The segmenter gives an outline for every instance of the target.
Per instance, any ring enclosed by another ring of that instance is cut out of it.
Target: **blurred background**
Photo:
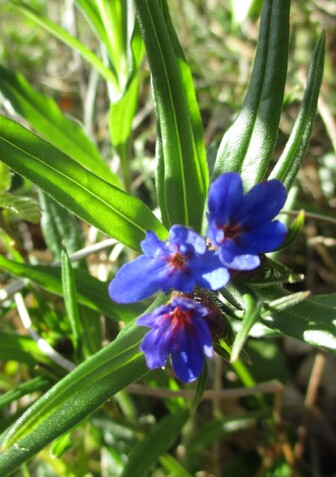
[[[260,394],[243,398],[224,398],[218,393],[203,402],[191,425],[171,449],[177,463],[172,474],[168,456],[160,461],[152,476],[242,477],[247,476],[285,477],[293,475],[324,477],[336,475],[336,358],[291,339],[250,340],[246,349],[249,373],[255,384],[276,379],[285,385],[281,425],[276,426],[263,416],[264,407],[274,407],[274,395],[280,394],[277,385],[260,407]],[[334,292],[336,283],[336,190],[336,2],[328,0],[296,0],[292,2],[289,66],[284,106],[274,161],[280,156],[294,123],[306,83],[309,64],[318,34],[325,28],[327,36],[324,78],[315,126],[304,162],[295,185],[295,210],[305,209],[307,215],[303,230],[297,242],[281,255],[281,261],[297,273],[304,273],[304,281],[290,288],[296,291],[309,289],[314,294]],[[258,35],[262,0],[169,0],[169,7],[173,22],[192,71],[204,127],[210,167],[213,163],[221,139],[241,107],[250,77]],[[13,2],[0,0],[0,64],[23,75],[36,90],[53,98],[65,113],[81,122],[99,147],[105,160],[118,172],[118,158],[111,146],[108,125],[109,100],[105,85],[98,75],[80,56],[22,14]],[[45,450],[25,474],[38,477],[57,476],[120,476],[127,454],[140,435],[144,435],[148,426],[165,414],[165,408],[177,405],[170,397],[140,396],[135,387],[130,394],[126,393],[93,417],[87,424],[76,430],[68,451],[59,459],[52,459]],[[154,184],[156,124],[150,87],[149,69],[145,59],[141,68],[139,102],[134,120],[131,171],[132,190],[153,209],[157,207]],[[44,239],[39,222],[31,223],[21,216],[0,208],[0,223],[21,255],[50,263],[52,258]],[[51,19],[94,51],[99,52],[100,44],[71,0],[32,0],[29,5]],[[210,372],[213,390],[240,387],[243,374],[218,358]],[[0,376],[0,391],[8,390],[9,383],[28,372],[22,365],[10,361],[3,364]],[[19,196],[36,198],[36,191],[25,181],[14,175],[10,191]],[[171,379],[158,370],[147,378],[144,384],[174,388]],[[52,332],[61,352],[69,345],[61,326]],[[18,119],[7,100],[0,98],[0,112]],[[1,330],[14,329],[16,321],[9,321],[7,308],[2,314]],[[85,245],[93,239],[84,225],[80,224]],[[101,272],[99,259],[91,265],[98,277]],[[42,334],[47,332],[37,316],[35,326]],[[1,281],[5,284],[8,277],[0,272]],[[2,426],[9,423],[4,412]],[[6,247],[0,242],[0,252],[5,253]],[[300,463],[293,471],[293,459]],[[100,278],[107,279],[104,270]],[[336,306],[335,297],[329,303]]]

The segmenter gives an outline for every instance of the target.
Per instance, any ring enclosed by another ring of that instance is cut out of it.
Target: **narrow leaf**
[[[152,230],[157,233],[161,238],[165,238],[166,232],[163,226],[143,202],[106,182],[84,168],[54,147],[18,124],[11,120],[0,116],[0,159],[15,171],[33,182],[58,202],[76,215],[105,233],[138,251],[140,250],[140,242],[144,237],[146,230]]]
[[[39,363],[42,363],[50,365],[50,360],[39,348],[36,342],[28,336],[22,336],[13,333],[9,333],[2,331],[0,334],[0,360],[7,361],[11,360],[24,363],[33,368],[35,366]]]
[[[287,335],[300,340],[312,346],[320,347],[336,354],[336,306],[329,306],[329,303],[323,304],[315,297],[303,299],[308,295],[298,295],[295,303],[295,296],[291,299],[291,294],[278,287],[270,287],[264,297],[271,305],[270,309],[263,312],[262,321],[267,327],[283,335]],[[293,306],[289,306],[291,301]]]
[[[69,34],[53,21],[46,17],[40,15],[25,2],[18,0],[11,0],[24,14],[38,25],[50,33],[62,42],[79,53],[82,57],[98,71],[106,81],[110,83],[114,87],[116,91],[119,91],[118,81],[114,73],[107,67],[104,64],[93,52],[80,41]]]
[[[265,0],[263,6],[257,50],[251,78],[243,106],[236,120],[224,136],[218,152],[213,173],[213,180],[222,173],[232,171],[241,172],[246,188],[250,187],[264,178],[276,142],[283,100],[287,69],[289,34],[289,20],[290,0]]]
[[[154,2],[147,0],[135,0],[140,28],[144,41],[151,71],[153,92],[161,137],[162,153],[159,157],[164,161],[159,166],[161,171],[157,177],[159,181],[158,186],[161,190],[158,195],[161,209],[168,213],[169,223],[165,223],[166,226],[176,223],[193,226],[196,230],[200,231],[203,214],[203,210],[208,183],[207,170],[207,165],[203,157],[199,156],[192,125],[188,102],[181,72],[185,70],[185,59],[177,56],[169,32],[163,13],[158,2]],[[176,49],[176,40],[174,44]]]
[[[0,65],[0,91],[4,97],[8,100],[15,111],[30,124],[31,127],[53,145],[89,170],[105,180],[115,185],[120,186],[120,182],[116,175],[112,173],[107,165],[102,159],[96,147],[86,134],[79,124],[65,116],[53,99],[34,90],[22,75],[14,73]]]
[[[2,445],[2,452],[0,456],[0,473],[2,477],[10,476],[16,468],[30,458],[57,437],[71,429],[89,415],[108,399],[123,388],[148,372],[144,359],[139,350],[139,345],[145,330],[132,324],[120,334],[115,341],[84,362],[60,381],[30,407],[9,431],[5,432],[0,438]]]
[[[4,192],[8,191],[11,185],[11,177],[10,170],[5,164],[1,163],[0,164],[0,192]]]
[[[130,455],[121,477],[143,477],[147,475],[150,468],[158,459],[173,443],[180,433],[181,430],[188,418],[189,414],[187,410],[183,410],[174,414],[170,414],[163,418],[133,449]]]
[[[0,410],[12,403],[31,393],[35,393],[40,391],[44,391],[50,386],[50,382],[47,378],[39,376],[28,381],[17,385],[12,389],[7,392],[0,397]]]
[[[238,358],[241,351],[249,335],[250,330],[260,317],[261,306],[261,302],[257,300],[253,293],[246,293],[242,296],[246,306],[241,327],[238,332],[234,340],[232,347],[231,358],[231,362],[235,362]]]
[[[83,332],[79,311],[77,298],[77,294],[72,264],[65,248],[63,246],[61,257],[62,269],[61,267],[62,285],[65,307],[72,331],[72,341],[75,349],[77,352],[80,346]]]
[[[40,221],[41,213],[40,207],[38,202],[32,198],[29,197],[17,196],[8,192],[0,192],[0,207],[9,211],[22,219],[36,224]]]
[[[42,210],[41,225],[42,233],[48,249],[53,255],[54,261],[60,261],[62,248],[61,244],[63,242],[69,254],[74,253],[85,246],[82,228],[79,220],[67,210],[52,199],[46,194],[39,189],[39,197]],[[79,264],[77,261],[74,265],[75,269]],[[80,265],[83,265],[83,261],[80,260]]]
[[[315,48],[312,58],[309,70],[307,85],[297,118],[285,148],[275,167],[270,175],[270,178],[276,178],[283,182],[287,189],[289,190],[296,176],[307,149],[314,123],[317,107],[318,98],[322,81],[323,75],[325,48],[325,31],[320,36]]]
[[[142,306],[138,304],[122,306],[112,302],[107,293],[107,284],[93,277],[83,270],[73,269],[77,291],[77,296],[78,302],[96,311],[108,314],[110,316],[126,321],[132,319],[143,310]],[[30,280],[45,289],[58,295],[63,295],[60,267],[56,267],[39,265],[29,265],[11,261],[0,255],[0,269],[4,270],[14,275]]]

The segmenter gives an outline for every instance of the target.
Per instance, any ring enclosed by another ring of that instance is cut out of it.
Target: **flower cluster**
[[[256,269],[260,264],[260,254],[271,252],[281,245],[286,235],[286,226],[274,219],[284,205],[286,198],[286,191],[281,182],[274,180],[257,184],[245,195],[239,173],[228,173],[220,176],[210,186],[208,198],[208,222],[207,237],[210,244],[202,237],[194,231],[181,225],[172,225],[167,241],[160,241],[153,232],[148,231],[145,238],[141,243],[143,254],[131,262],[123,265],[109,285],[109,293],[112,299],[119,303],[130,303],[147,298],[159,290],[164,292],[177,291],[187,294],[192,294],[195,286],[212,290],[219,290],[228,283],[231,271],[244,271]],[[190,382],[198,377],[204,364],[204,355],[211,356],[213,352],[211,334],[206,318],[209,313],[208,308],[190,298],[181,296],[173,298],[166,306],[162,306],[138,319],[138,324],[152,328],[145,336],[141,346],[149,368],[163,367],[170,355],[175,373],[182,382]]]

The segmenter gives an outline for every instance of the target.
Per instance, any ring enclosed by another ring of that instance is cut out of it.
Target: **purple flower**
[[[207,323],[204,318],[209,314],[209,310],[204,306],[191,299],[185,298],[175,298],[167,305],[158,307],[153,311],[141,317],[137,321],[138,324],[152,328],[145,336],[140,347],[145,356],[148,368],[153,369],[165,366],[167,360],[170,354],[172,366],[178,378],[183,382],[187,383],[196,379],[200,374],[204,364],[204,356],[213,357],[212,337]]]
[[[215,246],[219,247],[218,253],[222,264],[230,269],[239,270],[252,270],[260,265],[259,254],[273,251],[284,241],[286,234],[286,229],[285,225],[276,220],[272,221],[284,205],[286,198],[286,190],[280,181],[274,180],[257,184],[244,196],[241,176],[237,173],[228,173],[220,176],[210,186],[208,202],[209,209],[208,218],[209,224],[207,234]]]
[[[215,290],[222,288],[229,280],[229,272],[224,268],[215,252],[207,250],[205,239],[190,229],[179,225],[174,225],[170,230],[168,241],[160,241],[152,231],[147,232],[146,238],[141,243],[141,247],[144,253],[131,262],[122,266],[109,286],[109,294],[114,301],[120,303],[131,303],[148,297],[159,290],[166,292],[172,289],[187,293],[191,293],[196,284],[204,288]]]

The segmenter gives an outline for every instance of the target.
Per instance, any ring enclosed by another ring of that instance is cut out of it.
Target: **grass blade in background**
[[[81,354],[83,334],[83,330],[78,304],[76,287],[74,273],[70,259],[65,248],[63,246],[61,257],[62,267],[61,269],[62,285],[66,313],[69,320],[72,333],[71,336],[74,349],[79,357]]]
[[[124,182],[125,191],[131,191],[131,182],[130,159],[132,128],[132,122],[137,109],[139,88],[139,68],[144,55],[144,47],[142,39],[136,23],[135,24],[133,32],[129,41],[130,45],[130,53],[125,52],[125,62],[128,55],[133,59],[130,61],[129,70],[127,76],[127,82],[125,86],[121,97],[115,101],[111,100],[109,114],[109,126],[112,144],[120,158]]]
[[[140,251],[140,242],[144,237],[146,231],[150,229],[157,233],[161,238],[165,238],[166,231],[160,222],[143,202],[97,177],[48,143],[39,138],[18,124],[4,117],[0,117],[0,159],[19,174],[25,177],[37,185],[63,206],[85,221],[137,251]]]
[[[77,292],[77,298],[79,303],[86,306],[91,309],[108,315],[115,318],[128,322],[143,310],[142,305],[137,303],[129,305],[119,305],[111,301],[107,292],[107,283],[100,281],[81,269],[73,269]],[[12,261],[0,255],[0,269],[19,277],[29,280],[47,290],[57,295],[63,296],[61,280],[61,271],[60,267],[56,267],[41,265],[30,265]]]
[[[312,346],[319,347],[336,354],[336,307],[329,304],[328,301],[324,302],[320,302],[318,296],[304,299],[306,292],[301,292],[293,295],[279,287],[268,287],[266,291],[258,290],[258,294],[262,300],[264,298],[267,304],[266,311],[262,312],[262,323],[271,329],[277,332],[281,335],[286,335],[304,342]]]
[[[139,344],[145,332],[143,328],[132,325],[123,331],[115,341],[80,365],[60,381],[29,408],[26,412],[0,440],[2,445],[2,452],[0,456],[0,473],[2,477],[9,476],[20,465],[29,459],[57,437],[72,428],[88,416],[102,404],[120,390],[148,372],[144,359],[139,350]]]
[[[199,156],[192,125],[188,102],[183,84],[184,79],[181,73],[186,67],[179,67],[180,62],[185,62],[184,58],[178,58],[176,54],[176,40],[173,47],[171,36],[167,28],[163,12],[158,2],[151,2],[147,0],[136,0],[137,14],[151,71],[153,92],[159,125],[159,131],[162,137],[162,160],[157,186],[160,190],[158,196],[161,201],[160,207],[168,213],[169,223],[165,223],[166,226],[176,223],[193,226],[196,230],[200,231],[203,214],[203,210],[207,188],[207,165],[203,157]]]
[[[202,174],[204,183],[207,188],[209,180],[209,175],[207,165],[207,161],[202,120],[198,104],[191,71],[188,65],[182,48],[180,44],[175,30],[173,25],[166,0],[161,0],[165,20],[167,28],[178,63],[182,80],[182,84],[186,98],[194,139],[197,150],[197,160],[200,166],[200,173]]]
[[[39,189],[39,197],[42,211],[41,224],[41,228],[48,250],[52,253],[54,261],[61,261],[62,241],[70,254],[73,253],[85,246],[84,235],[80,222],[76,217]],[[87,268],[84,260],[77,261],[72,265],[76,268],[80,266]]]
[[[120,181],[115,174],[112,173],[107,165],[102,159],[96,147],[78,123],[68,118],[60,109],[53,99],[36,91],[26,80],[22,75],[14,73],[0,65],[0,91],[5,98],[9,101],[15,112],[28,122],[33,129],[53,145],[83,166],[108,182],[118,186],[120,185]]]
[[[32,198],[28,197],[17,196],[13,194],[6,192],[0,192],[0,209],[5,209],[24,220],[28,221],[35,224],[39,223],[41,216],[41,211],[40,206],[38,202]]]
[[[319,94],[323,76],[323,72],[325,51],[325,33],[322,33],[316,45],[312,58],[309,70],[307,85],[297,118],[285,148],[279,160],[270,175],[270,179],[275,178],[283,182],[287,189],[289,190],[296,176],[307,149],[314,123],[316,113]]]
[[[125,467],[121,477],[144,477],[148,475],[148,472],[151,467],[159,458],[161,454],[168,450],[180,433],[189,416],[189,411],[183,410],[166,416],[135,446],[130,454],[129,459]]]
[[[264,178],[277,138],[284,93],[287,69],[289,34],[289,18],[290,0],[264,0],[257,50],[253,69],[247,93],[241,111],[233,124],[225,134],[219,148],[213,173],[213,180],[223,172],[236,171],[241,173],[245,186],[249,188]]]
[[[118,81],[112,70],[105,66],[103,62],[88,48],[80,41],[73,37],[54,22],[48,18],[40,15],[25,2],[18,0],[11,0],[13,4],[29,18],[41,27],[50,33],[59,40],[77,52],[100,73],[102,77],[114,87],[116,91],[119,91]]]

